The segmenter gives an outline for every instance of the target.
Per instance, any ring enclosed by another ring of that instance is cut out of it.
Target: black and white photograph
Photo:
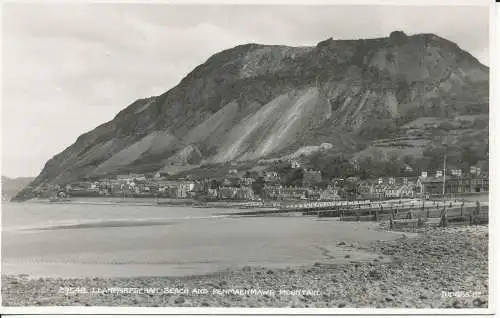
[[[4,313],[53,312],[75,309],[97,313],[105,309],[198,310],[203,313],[255,313],[265,309],[288,313],[493,313],[493,224],[490,212],[490,95],[493,2],[480,1],[456,4],[349,2],[288,3],[146,2],[56,2],[10,1],[2,4],[1,289],[1,306]]]

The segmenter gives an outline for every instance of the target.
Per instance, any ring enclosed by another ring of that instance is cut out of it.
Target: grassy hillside
[[[28,177],[14,178],[10,178],[2,176],[1,193],[2,191],[2,201],[7,201],[14,197],[14,196],[31,182],[35,179],[34,178]]]

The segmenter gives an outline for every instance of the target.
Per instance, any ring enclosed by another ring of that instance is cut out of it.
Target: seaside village
[[[265,200],[280,201],[294,201],[298,200],[321,201],[350,200],[385,200],[401,198],[430,198],[443,195],[443,181],[446,195],[488,192],[488,173],[472,165],[468,171],[456,169],[432,171],[409,172],[405,177],[386,176],[362,180],[357,177],[324,179],[321,172],[301,166],[297,161],[289,161],[289,169],[300,173],[301,178],[292,185],[285,183],[278,172],[273,170],[249,171],[240,171],[234,168],[228,170],[226,176],[219,178],[202,178],[192,175],[173,180],[167,173],[144,174],[131,173],[93,180],[80,181],[41,190],[58,198],[100,196],[127,197],[148,197],[185,199],[189,198],[204,201],[261,201]]]

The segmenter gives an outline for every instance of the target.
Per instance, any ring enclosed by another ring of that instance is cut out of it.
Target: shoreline
[[[34,204],[45,204],[78,205],[107,205],[130,206],[144,206],[167,207],[182,207],[205,208],[213,208],[232,209],[236,208],[247,209],[259,209],[265,207],[261,204],[256,204],[259,202],[253,201],[201,201],[189,198],[184,199],[170,198],[149,198],[139,197],[135,198],[131,197],[75,197],[66,199],[53,201],[47,198],[39,199],[41,198],[31,199],[21,203]],[[11,204],[16,204],[19,202],[7,202]]]
[[[35,278],[22,275],[2,275],[3,306],[154,306],[177,307],[279,307],[358,308],[362,307],[417,308],[488,308],[488,226],[468,226],[433,230],[417,235],[410,235],[391,241],[376,241],[361,247],[339,241],[336,245],[344,245],[379,254],[371,261],[352,261],[346,264],[319,262],[307,266],[282,268],[250,267],[231,269],[209,274],[173,277],[97,278]],[[147,293],[123,292],[124,288],[146,289]],[[289,294],[280,294],[279,289],[286,290]],[[78,287],[85,288],[87,292],[77,291]],[[469,292],[468,297],[464,296],[463,292]]]

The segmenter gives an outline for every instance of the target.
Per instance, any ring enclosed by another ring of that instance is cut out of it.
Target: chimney
[[[421,177],[426,178],[427,178],[427,171],[422,171],[421,173]]]

